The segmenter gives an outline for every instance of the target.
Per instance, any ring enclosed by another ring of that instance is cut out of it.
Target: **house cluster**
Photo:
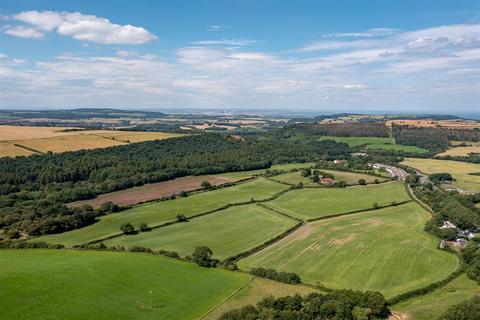
[[[475,234],[480,232],[480,228],[478,228],[474,230],[462,230],[455,225],[449,221],[448,220],[443,222],[443,225],[439,228],[442,229],[451,229],[455,230],[456,234],[456,237],[454,242],[453,240],[453,244],[458,246],[463,248],[466,244],[468,240],[473,238],[477,235]],[[443,239],[440,244],[440,248],[444,248],[446,244],[446,243]]]
[[[376,163],[372,164],[369,164],[369,166],[379,170],[384,170],[386,171],[388,176],[393,178],[397,177],[399,181],[404,181],[409,174],[404,170],[400,168],[393,166],[380,163]]]

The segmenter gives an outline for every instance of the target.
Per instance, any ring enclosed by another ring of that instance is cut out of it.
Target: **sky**
[[[480,113],[480,1],[450,0],[377,0],[350,1],[272,0],[203,1],[199,0],[154,1],[140,0],[131,1],[95,0],[44,1],[0,0],[0,109],[17,108],[52,108],[105,107],[151,110],[193,108],[294,110],[305,110],[317,112],[405,112],[428,113]]]

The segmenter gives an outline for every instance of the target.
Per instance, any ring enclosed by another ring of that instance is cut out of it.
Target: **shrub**
[[[211,249],[209,247],[205,246],[199,246],[201,247],[197,247],[192,255],[192,260],[200,266],[205,267],[215,267],[218,262],[218,260],[211,259],[211,257],[213,253]]]
[[[128,235],[135,234],[135,230],[133,225],[130,223],[125,223],[120,226],[120,230],[126,235]]]
[[[187,217],[183,214],[177,214],[176,217],[177,222],[184,222],[188,221]]]
[[[141,222],[139,229],[140,227],[140,232],[146,232],[151,231],[151,228],[149,227],[148,226],[144,221],[142,224]]]
[[[359,179],[358,182],[360,185],[366,185],[367,184],[365,179]]]

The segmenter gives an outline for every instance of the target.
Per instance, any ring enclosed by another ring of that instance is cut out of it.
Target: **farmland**
[[[469,163],[456,161],[446,160],[427,159],[411,158],[407,158],[401,163],[403,164],[417,169],[423,173],[430,174],[434,173],[447,172],[451,174],[455,180],[454,184],[463,189],[466,190],[480,191],[480,175],[474,175],[472,174],[480,172],[480,164]]]
[[[369,150],[370,149],[379,150],[377,149],[387,150],[408,152],[415,153],[421,153],[428,152],[428,150],[419,147],[411,146],[396,144],[394,138],[368,137],[342,137],[328,136],[324,136],[319,139],[322,140],[332,140],[337,142],[346,143],[352,147],[365,146],[365,149]]]
[[[1,318],[10,320],[49,319],[55,320],[72,319],[190,319],[197,318],[222,301],[249,280],[249,276],[216,269],[201,268],[192,264],[158,256],[119,252],[104,252],[61,250],[0,250],[0,278],[2,297],[0,301]],[[152,290],[152,305],[149,301],[149,290]]]
[[[276,209],[301,219],[308,220],[348,212],[372,208],[375,202],[381,206],[389,205],[394,201],[398,202],[410,200],[403,185],[396,182],[392,182],[376,185],[358,186],[343,188],[306,188],[289,192],[268,203],[269,206]]]
[[[224,312],[250,304],[254,305],[264,298],[271,296],[278,297],[297,294],[304,295],[318,291],[307,286],[286,284],[261,278],[254,278],[251,282],[233,295],[233,296],[223,303],[219,305],[208,314],[201,318],[203,320],[212,320],[217,319]]]
[[[441,153],[437,154],[439,156],[467,156],[471,153],[480,153],[480,142],[464,142],[466,146],[460,146],[458,141],[452,141],[452,146],[447,150]]]
[[[405,315],[415,320],[425,320],[436,319],[446,311],[450,306],[466,300],[476,295],[480,295],[480,286],[464,274],[463,274],[443,287],[423,296],[412,298],[406,301],[393,306],[393,310]]]
[[[389,297],[414,289],[445,278],[456,269],[458,262],[454,255],[436,249],[437,239],[423,231],[424,222],[429,218],[429,214],[413,202],[393,207],[319,221],[307,224],[280,241],[257,253],[239,262],[239,267],[245,269],[257,266],[269,267],[284,271],[297,272],[306,283],[318,283],[330,288],[351,288],[361,290],[377,290]]]
[[[219,176],[231,179],[241,179],[257,175],[263,174],[267,169],[260,169],[260,170],[243,171],[239,172],[232,172],[224,173],[217,175]],[[306,163],[297,163],[281,164],[273,165],[269,168],[268,169],[273,170],[281,170],[288,171],[293,169],[308,168],[315,164],[312,162],[308,162]]]
[[[386,179],[366,174],[357,173],[340,171],[318,169],[320,170],[334,175],[334,179],[337,181],[343,181],[350,185],[354,185],[358,184],[358,179],[364,179],[368,183],[373,183],[377,178],[379,182],[387,181]],[[313,183],[311,179],[301,176],[300,172],[290,172],[271,177],[273,180],[293,185],[296,185],[301,182],[305,185],[318,185]]]
[[[171,133],[104,130],[85,130],[69,127],[47,127],[25,126],[16,126],[2,125],[0,128],[0,157],[5,156],[13,157],[38,153],[76,151],[76,150],[102,148],[150,140],[163,139],[181,136],[181,134]]]
[[[145,232],[134,235],[127,235],[112,239],[105,242],[108,247],[118,245],[127,247],[140,246],[155,249],[161,249],[178,252],[182,257],[191,254],[197,246],[207,246],[211,248],[216,258],[224,259],[228,257],[248,250],[278,235],[294,226],[298,222],[256,205],[236,206],[194,219],[184,223],[178,223],[162,228],[155,229],[149,232]]]
[[[223,184],[228,182],[232,182],[232,180],[219,176],[189,176],[167,181],[144,185],[110,193],[103,194],[93,199],[77,201],[66,205],[73,206],[91,205],[94,208],[98,208],[103,203],[110,201],[118,205],[123,206],[136,204],[142,202],[149,201],[177,194],[182,191],[192,191],[201,188],[201,183],[206,180],[214,186]]]
[[[149,226],[153,226],[174,220],[177,214],[181,213],[188,217],[200,213],[221,208],[231,203],[246,202],[253,198],[258,200],[268,198],[281,191],[288,188],[281,184],[260,178],[253,181],[242,183],[238,185],[217,190],[195,194],[188,197],[184,197],[173,200],[154,202],[136,206],[131,209],[116,213],[100,217],[99,221],[92,225],[79,229],[59,234],[49,235],[35,239],[52,243],[61,243],[67,246],[71,246],[117,234],[120,232],[119,227],[123,224],[128,222],[137,226],[141,223],[146,222]]]

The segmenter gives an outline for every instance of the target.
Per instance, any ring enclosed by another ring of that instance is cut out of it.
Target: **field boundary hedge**
[[[257,205],[262,207],[266,209],[274,212],[278,214],[286,217],[297,221],[299,222],[303,222],[305,221],[299,218],[294,217],[288,214],[278,210],[270,207],[263,203],[257,203]]]
[[[45,154],[45,152],[40,151],[33,148],[29,147],[16,143],[15,142],[14,146],[30,151],[31,151],[38,154]]]
[[[412,200],[407,200],[399,202],[398,202],[394,204],[390,204],[382,206],[374,207],[346,212],[315,218],[304,220],[307,222],[313,222],[321,220],[325,220],[346,215],[350,215],[360,213],[382,209],[390,207],[393,207],[401,205],[412,202]]]
[[[415,202],[420,205],[423,209],[427,210],[430,214],[433,214],[433,210],[427,205],[417,198],[413,192],[410,186],[406,181],[404,185],[405,187],[405,189],[409,197]]]

